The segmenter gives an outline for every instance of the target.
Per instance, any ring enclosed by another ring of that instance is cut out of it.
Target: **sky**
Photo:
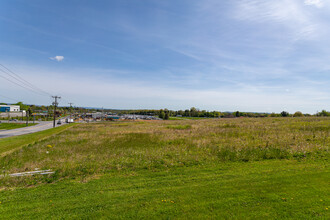
[[[50,95],[61,95],[60,106],[67,106],[70,101],[74,106],[99,107],[118,109],[155,109],[166,108],[175,110],[193,107],[206,110],[263,112],[300,111],[307,113],[315,113],[324,109],[330,110],[330,0],[278,0],[274,1],[254,0],[234,0],[230,1],[208,0],[133,0],[1,0],[0,5],[0,63],[29,82],[47,93],[34,93],[0,77],[0,102],[22,101],[30,104],[49,105],[53,101]],[[6,76],[5,72],[0,72],[0,76]]]

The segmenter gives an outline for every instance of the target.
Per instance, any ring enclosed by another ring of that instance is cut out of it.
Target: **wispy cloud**
[[[305,0],[305,5],[310,5],[320,8],[324,6],[323,2],[324,4],[323,0]]]
[[[237,6],[235,14],[236,18],[241,20],[250,21],[257,23],[270,23],[274,28],[274,25],[279,25],[278,30],[280,31],[282,26],[282,31],[286,32],[286,34],[290,34],[292,40],[302,40],[315,39],[319,33],[322,28],[320,24],[312,13],[307,9],[301,1],[293,0],[262,1],[256,0],[242,0]],[[322,7],[322,1],[318,0],[305,0],[305,5],[313,5],[318,7]]]
[[[51,60],[55,60],[59,62],[64,60],[64,56],[56,56],[54,57],[50,57]]]

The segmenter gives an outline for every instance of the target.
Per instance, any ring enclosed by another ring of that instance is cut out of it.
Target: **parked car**
[[[62,124],[61,120],[58,120],[57,124],[60,125]]]

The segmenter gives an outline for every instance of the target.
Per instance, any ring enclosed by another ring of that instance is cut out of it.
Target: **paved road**
[[[32,126],[15,129],[9,130],[4,130],[0,131],[0,138],[22,135],[32,133],[49,129],[53,127],[53,122],[51,121],[43,121],[39,122],[35,121],[39,124]],[[65,119],[61,119],[62,123],[63,124],[59,125],[56,124],[56,127],[66,124],[65,121]],[[13,122],[16,123],[18,122]],[[2,122],[4,122],[3,120]]]

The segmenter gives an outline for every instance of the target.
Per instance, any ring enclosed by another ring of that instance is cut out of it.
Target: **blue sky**
[[[330,110],[330,25],[330,0],[278,0],[274,1],[240,0],[227,1],[209,0],[182,0],[178,1],[138,0],[132,1],[88,0],[2,0],[0,4],[0,62],[38,87],[52,94],[62,96],[61,106],[71,102],[75,105],[125,109],[130,108],[153,108],[186,109],[194,106],[201,109],[227,111],[279,112],[283,110],[291,112],[300,111],[314,113],[323,109]],[[48,96],[33,94],[1,78],[0,95],[28,103],[49,104],[53,101]],[[13,101],[0,96],[1,101],[9,103]]]

